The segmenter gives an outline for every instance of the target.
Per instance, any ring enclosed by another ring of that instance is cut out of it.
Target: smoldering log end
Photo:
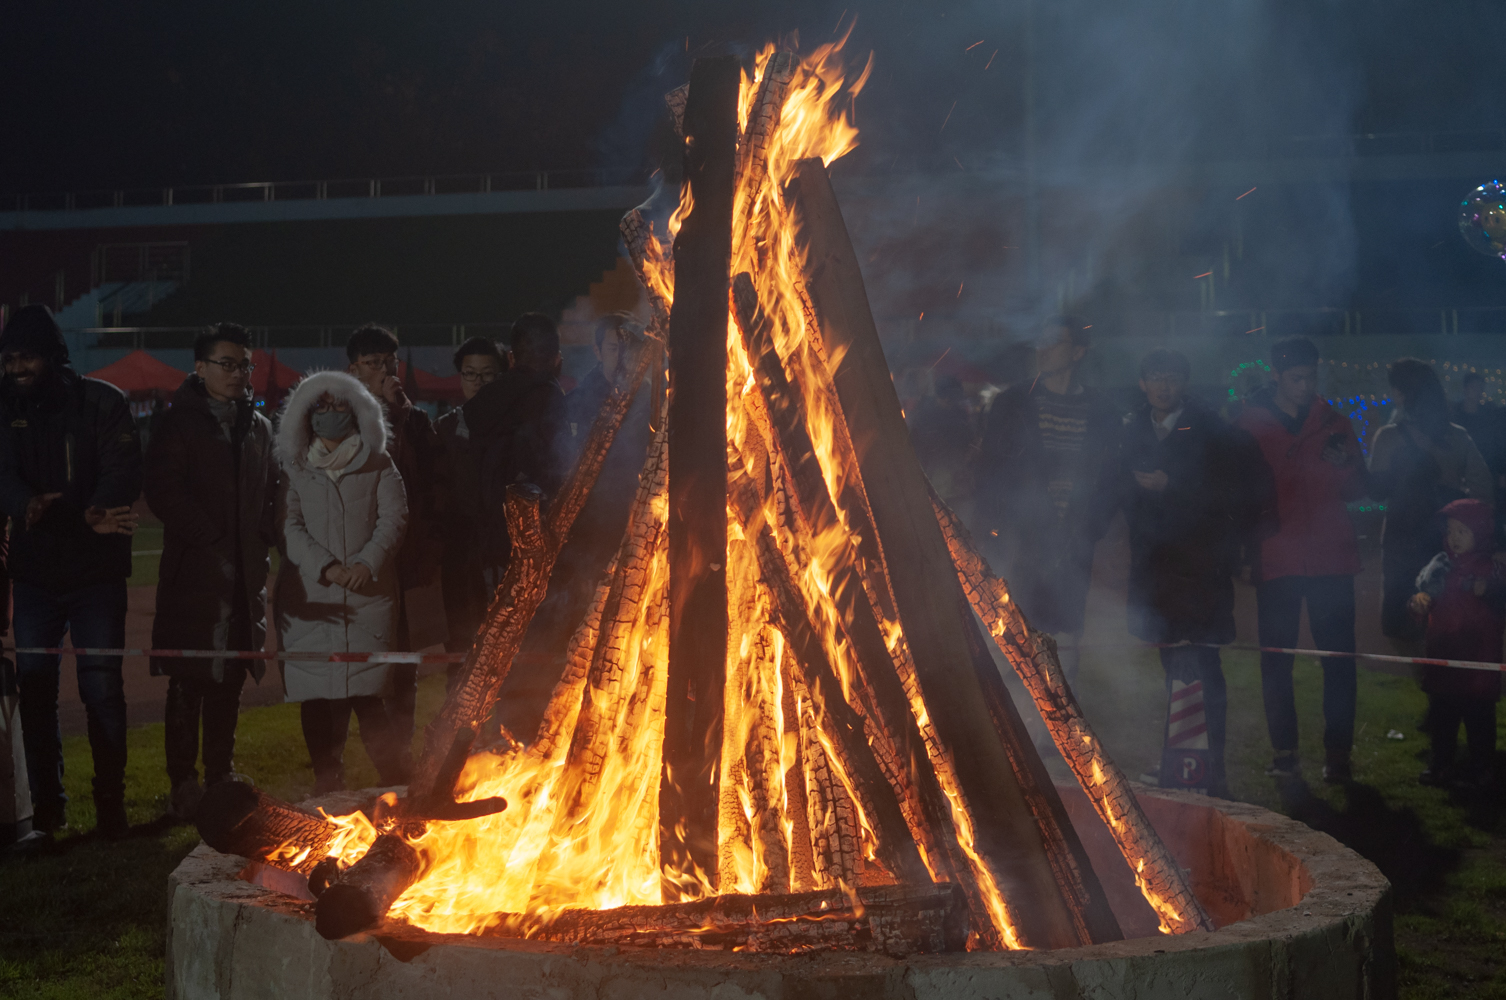
[[[242,854],[247,830],[260,805],[260,797],[255,787],[240,781],[225,781],[211,784],[205,791],[194,813],[194,820],[201,838],[214,850],[228,854]]]

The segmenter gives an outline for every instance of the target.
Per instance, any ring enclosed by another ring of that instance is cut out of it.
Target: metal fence
[[[108,326],[69,331],[94,336],[93,347],[105,349],[135,349],[158,350],[191,348],[196,336],[205,330],[204,326]],[[364,324],[248,326],[254,347],[264,349],[287,348],[343,348],[351,333]],[[474,335],[500,339],[512,328],[510,323],[429,324],[409,324],[387,327],[401,338],[402,346],[457,346]]]

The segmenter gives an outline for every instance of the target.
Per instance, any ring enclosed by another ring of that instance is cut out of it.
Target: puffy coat
[[[1260,547],[1260,579],[1269,580],[1285,576],[1353,575],[1359,572],[1361,565],[1354,529],[1345,504],[1364,495],[1367,477],[1351,422],[1322,399],[1314,398],[1305,421],[1296,434],[1289,431],[1274,410],[1273,389],[1267,388],[1256,393],[1235,424],[1254,437],[1270,473],[1272,495],[1268,499],[1266,536]],[[1331,440],[1352,457],[1349,463],[1340,469],[1321,457]]]
[[[275,502],[279,475],[270,422],[246,402],[239,403],[231,441],[227,441],[212,410],[201,379],[191,374],[174,394],[173,403],[151,436],[144,463],[144,490],[151,509],[165,524],[152,639],[154,648],[228,649],[234,601],[246,602],[239,611],[250,632],[241,639],[252,650],[261,650],[265,634],[265,607],[270,548],[276,543]],[[184,676],[213,669],[207,660],[153,659],[151,673]],[[266,670],[262,661],[248,661],[247,667],[259,680]]]
[[[99,535],[87,527],[82,513],[90,506],[111,507],[133,504],[141,492],[141,457],[139,439],[124,394],[108,383],[80,376],[62,363],[32,393],[6,392],[0,397],[0,507],[13,519],[9,547],[10,578],[59,593],[131,575],[131,540],[123,534]],[[60,493],[35,526],[26,526],[26,508],[34,495]]]
[[[341,372],[315,372],[301,381],[289,396],[277,434],[277,450],[283,473],[278,496],[279,545],[282,557],[275,594],[276,621],[281,648],[291,651],[366,652],[390,650],[395,639],[398,584],[395,560],[407,523],[407,505],[401,477],[385,451],[386,427],[380,405],[356,379]],[[388,684],[390,664],[316,663],[291,661],[284,664],[284,683],[289,701],[383,694]],[[362,445],[337,481],[306,462],[313,436],[308,418],[315,402],[324,393],[350,401]],[[325,579],[324,570],[332,564],[364,563],[372,572],[371,582],[352,592]]]
[[[1248,467],[1257,460],[1254,442],[1198,400],[1188,399],[1172,432],[1158,441],[1147,403],[1126,418],[1120,458],[1120,479],[1131,549],[1128,602],[1129,632],[1149,642],[1230,642],[1235,637],[1233,575],[1239,542],[1255,512],[1249,508]],[[1132,473],[1163,470],[1169,479],[1166,489],[1158,493],[1140,487]]]

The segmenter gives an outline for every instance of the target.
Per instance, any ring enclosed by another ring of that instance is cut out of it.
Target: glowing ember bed
[[[470,998],[745,997],[1025,998],[1108,997],[1309,997],[1384,1000],[1396,996],[1389,885],[1374,866],[1325,835],[1259,807],[1137,787],[1141,805],[1182,866],[1190,869],[1193,888],[1219,930],[1164,936],[1110,842],[1077,792],[1064,786],[1062,793],[1127,939],[1107,944],[1050,951],[974,952],[891,958],[881,954],[829,951],[800,955],[749,954],[720,950],[579,946],[482,936],[430,934],[390,920],[370,934],[330,941],[316,933],[311,904],[242,879],[247,861],[200,846],[170,877],[169,998],[187,998],[356,997],[371,1000],[451,995]]]

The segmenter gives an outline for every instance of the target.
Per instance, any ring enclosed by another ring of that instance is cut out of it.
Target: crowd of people
[[[435,419],[408,398],[397,375],[398,338],[377,325],[358,329],[347,342],[347,370],[312,372],[294,386],[275,424],[252,404],[249,333],[231,322],[211,327],[194,342],[194,366],[143,450],[124,395],[110,385],[75,374],[61,330],[43,306],[21,308],[0,333],[0,504],[9,520],[8,570],[16,647],[122,648],[138,497],[164,525],[152,647],[227,655],[154,657],[150,671],[168,678],[164,728],[171,815],[190,819],[206,785],[235,779],[235,731],[246,674],[262,679],[266,662],[229,654],[263,649],[269,626],[281,650],[323,654],[468,648],[510,557],[502,506],[508,485],[527,481],[552,494],[606,394],[623,383],[642,332],[627,315],[608,316],[595,331],[596,366],[568,396],[561,387],[560,337],[548,316],[529,312],[514,323],[508,347],[474,337],[453,353],[465,403]],[[987,552],[1033,626],[1054,636],[1069,681],[1076,681],[1096,545],[1121,512],[1129,529],[1128,625],[1133,636],[1159,647],[1167,687],[1200,686],[1208,746],[1207,791],[1228,796],[1224,751],[1228,704],[1219,648],[1235,639],[1235,577],[1247,572],[1255,588],[1260,646],[1294,648],[1303,606],[1322,650],[1325,781],[1351,781],[1356,698],[1355,579],[1362,566],[1348,503],[1365,495],[1386,500],[1383,629],[1400,651],[1437,658],[1499,662],[1506,619],[1506,556],[1495,557],[1494,494],[1506,472],[1506,423],[1474,379],[1454,414],[1431,367],[1407,358],[1389,368],[1397,414],[1370,442],[1368,463],[1350,421],[1318,395],[1318,348],[1300,337],[1273,346],[1274,379],[1230,418],[1192,394],[1190,360],[1173,350],[1152,350],[1138,368],[1142,401],[1129,413],[1078,378],[1090,337],[1081,319],[1057,316],[1046,323],[1036,348],[1038,375],[1004,389],[976,419],[952,379],[914,417],[916,446],[943,497],[969,491]],[[318,794],[340,789],[351,717],[384,784],[404,784],[410,770],[418,673],[413,665],[296,658],[282,664],[285,698],[297,703]],[[1430,665],[1422,671],[1434,751],[1424,782],[1490,782],[1500,673]],[[125,835],[126,721],[121,656],[100,652],[77,655],[77,686],[86,710],[98,830],[109,838]],[[66,824],[59,711],[60,656],[29,651],[17,655],[22,723],[36,829],[56,832]],[[649,433],[644,393],[576,526],[582,540],[619,536]],[[1259,658],[1274,777],[1300,775],[1292,654],[1268,651]],[[580,615],[590,587],[553,588],[518,656],[559,656],[558,635]],[[557,574],[594,583],[609,546],[583,543],[562,553]],[[1454,762],[1459,726],[1467,728],[1468,759]]]
[[[1400,358],[1387,371],[1396,413],[1370,443],[1368,461],[1351,421],[1318,394],[1319,349],[1304,337],[1272,345],[1273,379],[1226,415],[1190,393],[1190,360],[1174,350],[1152,350],[1139,364],[1140,403],[1129,412],[1077,377],[1089,345],[1088,325],[1062,315],[1046,321],[1036,348],[1037,375],[999,391],[983,413],[970,413],[955,379],[938,379],[935,397],[916,409],[911,433],[938,491],[971,507],[988,555],[1032,625],[1053,635],[1069,682],[1076,678],[1096,545],[1121,512],[1128,528],[1127,624],[1132,636],[1159,647],[1167,686],[1199,684],[1206,724],[1209,793],[1228,796],[1224,751],[1228,705],[1220,649],[1235,639],[1235,578],[1245,576],[1254,585],[1263,700],[1272,758],[1266,774],[1285,780],[1302,775],[1292,667],[1300,623],[1304,604],[1323,673],[1323,780],[1334,784],[1351,781],[1357,694],[1355,579],[1362,561],[1349,504],[1367,495],[1384,502],[1382,631],[1401,656],[1497,663],[1501,661],[1506,556],[1492,558],[1501,523],[1493,513],[1495,492],[1506,483],[1506,413],[1485,402],[1482,378],[1467,379],[1464,399],[1452,414],[1441,383],[1429,364]],[[1430,707],[1424,724],[1434,748],[1422,782],[1487,787],[1492,781],[1499,671],[1418,664]],[[1454,761],[1460,723],[1468,727],[1468,758]]]
[[[597,368],[571,396],[560,388],[561,346],[553,320],[526,313],[512,326],[509,349],[476,337],[455,350],[465,403],[435,420],[408,398],[397,375],[397,337],[377,325],[355,331],[346,346],[347,370],[313,372],[293,387],[275,425],[252,404],[250,335],[233,322],[212,326],[194,341],[194,371],[177,390],[143,450],[125,396],[112,386],[74,373],[65,339],[45,306],[20,309],[0,333],[0,412],[8,432],[0,440],[0,501],[10,522],[7,574],[14,595],[13,638],[20,649],[57,648],[67,633],[73,646],[109,651],[123,648],[135,502],[141,496],[164,527],[152,648],[228,655],[153,657],[150,672],[168,677],[164,725],[170,814],[189,819],[207,784],[238,779],[233,757],[241,693],[248,673],[261,680],[266,661],[227,654],[262,650],[270,626],[280,649],[323,654],[468,648],[510,556],[502,506],[508,484],[527,481],[550,493],[560,485],[586,426],[569,421],[585,393],[600,403],[601,386],[619,384],[641,331],[627,315],[609,316],[596,329]],[[418,670],[410,664],[288,659],[282,666],[285,699],[297,703],[318,794],[344,788],[343,755],[352,716],[383,783],[404,784],[410,769]],[[77,674],[94,764],[93,793],[98,830],[108,838],[125,835],[126,718],[121,656],[102,652],[77,655]],[[35,829],[54,833],[66,825],[59,709],[60,656],[28,651],[17,655],[20,710]]]

